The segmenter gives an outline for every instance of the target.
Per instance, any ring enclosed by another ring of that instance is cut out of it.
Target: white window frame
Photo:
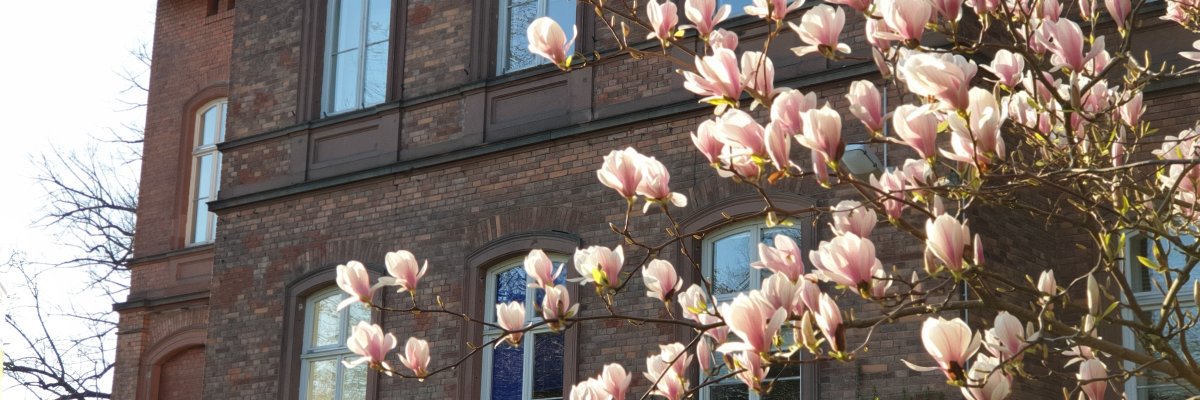
[[[521,348],[523,354],[522,375],[522,400],[532,400],[535,341],[537,334],[552,332],[548,326],[544,325],[523,334]],[[524,257],[510,259],[489,270],[487,274],[485,289],[484,314],[484,321],[495,322],[495,312],[495,301],[496,279],[499,274],[514,269],[523,269]],[[491,394],[493,346],[487,346],[484,350],[482,358],[482,366],[480,399],[488,400]],[[526,312],[526,325],[543,321],[540,314],[535,311],[534,306],[536,299],[536,289],[527,287],[525,300]],[[483,339],[485,343],[500,336],[504,331],[484,325]],[[557,270],[561,264],[563,277],[567,274],[566,257],[555,254],[548,254],[553,262]],[[538,400],[564,400],[568,394],[564,388],[563,396],[555,398],[546,398]],[[527,274],[527,283],[534,283],[534,279]],[[564,335],[564,358],[565,356],[566,339]],[[562,336],[566,332],[560,332]]]
[[[210,201],[216,197],[220,185],[221,155],[217,148],[217,144],[223,141],[225,133],[227,108],[228,102],[226,98],[221,98],[209,102],[200,107],[196,113],[193,134],[189,191],[188,216],[186,228],[187,245],[201,245],[213,242],[215,238],[216,222],[216,214],[209,211],[207,216],[205,237],[197,237],[195,230],[199,218],[197,202],[202,199],[198,198],[200,180],[200,160],[206,156],[213,155],[213,169],[209,173],[208,197],[203,200]],[[213,109],[217,112],[214,138],[212,143],[206,144],[200,144],[204,137],[204,114]]]
[[[312,294],[305,299],[304,314],[304,329],[300,355],[301,372],[300,377],[299,400],[308,400],[308,385],[310,378],[309,362],[318,359],[336,358],[338,371],[335,386],[335,398],[343,398],[342,386],[345,381],[344,373],[347,368],[342,364],[343,360],[350,361],[358,357],[346,347],[347,338],[352,334],[353,327],[349,324],[349,307],[362,307],[358,304],[353,304],[339,311],[339,323],[342,328],[337,341],[330,345],[312,347],[312,341],[315,304],[320,301],[331,296],[339,296],[344,299],[348,295],[335,286]]]
[[[512,0],[498,0],[497,52],[496,61],[497,75],[504,75],[547,64],[550,61],[540,58],[534,58],[539,61],[531,66],[523,68],[509,68],[507,55],[509,33],[508,9],[511,8]],[[557,21],[567,36],[567,41],[571,40],[572,27],[578,23],[578,5],[574,12],[572,21]],[[547,16],[550,0],[534,0],[537,4],[538,9],[537,18]],[[572,48],[578,48],[578,39]]]
[[[750,263],[758,261],[758,244],[762,242],[764,231],[777,228],[794,229],[800,232],[800,241],[796,244],[800,247],[802,254],[806,255],[808,250],[806,232],[799,224],[789,227],[778,226],[774,227],[768,227],[763,223],[754,220],[750,220],[730,226],[705,236],[701,243],[702,274],[711,284],[714,280],[713,275],[715,243],[725,238],[745,232],[750,232]],[[738,292],[720,295],[714,295],[714,301],[718,304],[726,303],[732,301],[738,294],[760,289],[762,280],[769,276],[770,271],[756,269],[747,264],[746,268],[751,271],[750,282],[745,292]],[[804,365],[799,365],[800,373],[794,376],[770,380],[795,380],[799,382],[801,396],[804,391]],[[715,386],[724,386],[715,384],[701,388],[699,400],[709,400],[711,388]],[[761,400],[761,396],[749,389],[747,400]],[[742,382],[729,378],[734,383],[727,383],[745,386]],[[701,382],[707,377],[701,372]]]
[[[1131,280],[1136,274],[1140,274],[1143,267],[1138,260],[1136,256],[1143,255],[1143,251],[1134,246],[1148,246],[1148,237],[1137,235],[1130,235],[1126,242],[1125,249],[1124,266],[1126,278]],[[1142,291],[1137,288],[1131,288],[1134,293],[1134,297],[1143,310],[1149,312],[1156,311],[1161,305],[1164,295],[1158,292],[1152,285],[1150,290]],[[1140,377],[1133,377],[1125,381],[1124,390],[1127,399],[1141,399],[1143,390],[1161,387],[1162,388],[1178,387],[1174,384],[1145,385],[1139,384]],[[1192,285],[1185,285],[1177,294],[1176,298],[1181,309],[1196,309],[1197,305],[1194,301]],[[1132,349],[1138,348],[1138,344],[1130,330],[1125,330],[1122,340],[1122,345],[1127,348]],[[1122,310],[1122,318],[1134,318],[1132,311],[1127,308]],[[1135,364],[1127,362],[1126,369],[1136,368]],[[1132,287],[1135,282],[1128,282]],[[1200,352],[1200,348],[1192,350]]]
[[[389,32],[386,39],[374,42],[369,42],[368,37],[370,6],[370,0],[362,0],[362,10],[359,23],[358,46],[357,80],[354,85],[356,96],[354,106],[343,110],[334,110],[335,105],[334,98],[334,75],[333,60],[336,50],[336,42],[338,30],[338,10],[342,0],[327,0],[326,17],[326,25],[321,104],[321,116],[329,116],[358,110],[387,101],[386,97],[379,103],[366,104],[364,95],[367,66],[367,47],[382,43],[390,43],[394,26],[389,25]],[[394,2],[390,2],[389,11],[389,23],[395,6]],[[385,70],[392,64],[389,56]],[[389,83],[385,81],[385,90]]]

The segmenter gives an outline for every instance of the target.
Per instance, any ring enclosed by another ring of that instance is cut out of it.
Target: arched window
[[[543,327],[529,332],[523,336],[521,346],[517,349],[506,343],[484,349],[481,399],[496,400],[530,400],[561,399],[564,395],[564,375],[563,370],[565,335],[561,332],[552,332],[549,328]],[[534,305],[540,304],[545,291],[528,285],[534,281],[525,273],[523,266],[524,257],[508,259],[487,271],[484,310],[485,321],[496,322],[495,306],[515,301],[525,305],[527,322],[539,322],[541,318]],[[551,255],[555,268],[564,267],[563,272],[555,282],[560,285],[566,284],[565,256]],[[483,332],[485,342],[499,337],[504,331],[486,326]]]
[[[761,282],[771,271],[754,269],[749,265],[758,260],[758,243],[773,246],[778,234],[792,238],[807,254],[802,228],[781,226],[767,227],[758,219],[727,227],[706,236],[702,242],[702,271],[713,284],[713,294],[718,304],[729,302],[739,294],[760,288]],[[700,400],[721,400],[798,399],[802,397],[802,376],[799,364],[787,366],[782,372],[771,371],[770,376],[775,377],[770,393],[766,396],[761,396],[749,391],[746,385],[735,379],[730,378],[718,384],[708,386],[701,390]],[[714,365],[722,365],[718,359]],[[722,370],[721,375],[729,373]]]
[[[227,100],[223,98],[208,103],[201,107],[196,115],[192,153],[188,230],[188,244],[202,244],[212,242],[215,236],[216,220],[215,215],[208,210],[207,203],[215,198],[219,187],[220,169],[220,155],[216,146],[224,139],[226,120]]]
[[[314,293],[304,301],[304,328],[300,356],[300,400],[324,400],[365,399],[367,394],[368,372],[366,365],[362,364],[353,368],[346,368],[342,362],[358,358],[346,348],[347,337],[352,333],[353,327],[361,321],[371,321],[371,311],[356,303],[339,311],[336,306],[348,295],[335,287]]]

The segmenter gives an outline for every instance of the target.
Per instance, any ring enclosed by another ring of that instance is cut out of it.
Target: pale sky
[[[120,111],[128,107],[117,99],[137,100],[136,96],[120,94],[129,85],[120,75],[125,70],[142,71],[130,51],[152,41],[155,2],[150,0],[97,1],[93,0],[43,1],[0,0],[0,95],[0,136],[0,186],[6,193],[0,197],[0,258],[15,250],[22,250],[32,259],[52,261],[66,252],[52,233],[32,225],[41,210],[45,197],[33,180],[38,171],[31,162],[35,156],[55,150],[83,149],[92,137],[106,137],[108,129],[121,129],[124,124],[144,125],[144,110]],[[78,287],[85,280],[74,271],[44,274],[41,285],[49,301],[73,301],[103,309],[112,307],[107,301],[79,295]],[[0,271],[0,283],[9,291],[12,307],[22,305],[21,291],[14,287],[18,279],[14,273]],[[6,400],[36,398],[19,390],[8,389],[12,382],[0,379],[0,397]],[[12,339],[12,333],[0,327],[0,340],[5,352],[16,354],[23,350]]]

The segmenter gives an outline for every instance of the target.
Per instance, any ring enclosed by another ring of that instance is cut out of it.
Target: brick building
[[[596,322],[560,335],[537,333],[521,353],[487,351],[455,370],[418,383],[340,367],[347,322],[370,317],[401,337],[428,338],[437,366],[470,352],[464,342],[481,343],[490,333],[452,318],[427,314],[399,317],[330,310],[337,301],[334,266],[355,258],[379,273],[384,252],[404,248],[429,261],[430,271],[423,281],[423,305],[439,295],[447,307],[483,318],[514,275],[514,260],[535,247],[565,259],[579,246],[617,244],[608,224],[621,222],[625,204],[594,177],[603,153],[629,145],[658,158],[672,171],[672,187],[691,199],[681,217],[688,227],[699,228],[718,222],[722,210],[734,214],[758,211],[753,194],[717,178],[692,146],[688,133],[712,111],[684,89],[669,62],[611,57],[565,74],[540,64],[523,51],[524,27],[533,15],[549,15],[566,24],[580,22],[579,52],[607,52],[609,40],[588,11],[561,0],[159,0],[132,285],[128,301],[114,306],[121,314],[114,397],[121,399],[197,399],[444,398],[557,398],[579,378],[597,374],[605,361],[618,361],[638,373],[658,343],[687,340],[689,332],[648,325]],[[922,358],[916,323],[892,324],[879,333],[868,355],[849,363],[820,364],[788,372],[775,398],[955,398],[940,376],[909,371],[898,360]],[[785,55],[796,39],[790,34],[774,45],[778,85],[811,91],[844,111],[849,80],[877,78],[872,63]],[[1049,234],[1015,219],[981,222],[973,227],[988,239],[989,259],[1014,269],[1041,268],[1053,256],[1039,245]],[[727,280],[729,294],[755,284],[750,271],[726,266],[771,231],[754,224],[737,226],[685,244],[704,256],[704,269]],[[1200,95],[1182,84],[1157,88],[1149,104],[1166,132],[1190,124]],[[919,266],[922,247],[909,238],[881,225],[873,237],[884,265]],[[796,208],[831,203],[829,191],[793,184],[775,189],[784,205]],[[661,315],[662,305],[631,289],[616,299],[632,314]],[[744,49],[763,40],[762,24],[750,17],[730,19],[727,27],[741,32]],[[788,231],[809,248],[831,235],[823,222]],[[1169,42],[1172,27],[1152,20],[1139,40]],[[604,309],[595,295],[572,286],[585,314]],[[662,232],[666,219],[658,215],[636,221],[638,233]],[[707,392],[709,399],[750,398],[732,386]],[[857,122],[846,120],[848,141],[862,140],[867,134]],[[851,15],[845,35],[859,35],[864,21]],[[397,307],[409,297],[385,293],[380,300]],[[662,257],[686,265],[675,248]],[[863,37],[843,39],[861,53]],[[638,376],[634,386],[642,391],[648,384]]]

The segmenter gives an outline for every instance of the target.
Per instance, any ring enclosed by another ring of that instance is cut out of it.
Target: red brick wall
[[[203,390],[203,379],[205,359],[203,347],[193,347],[173,356],[161,365],[157,399],[186,400],[198,400],[202,398]]]

